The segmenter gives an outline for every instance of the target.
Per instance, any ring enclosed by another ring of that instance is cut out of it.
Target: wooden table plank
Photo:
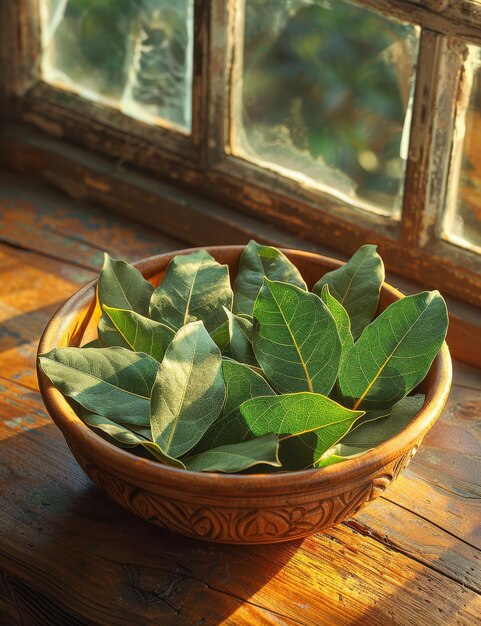
[[[399,506],[397,500],[391,501],[389,495],[373,502],[353,518],[347,521],[346,525],[364,535],[371,537],[429,567],[479,594],[481,593],[481,555],[479,549],[460,540],[418,515]]]
[[[463,363],[459,363],[456,369],[453,373],[453,382],[458,385],[466,388],[475,389],[481,390],[481,369],[475,368],[470,366]]]
[[[0,524],[3,536],[0,547],[0,566],[14,595],[18,596],[17,588],[33,588],[39,612],[50,601],[79,619],[94,619],[103,624],[167,623],[180,615],[185,623],[263,623],[348,624],[358,623],[383,624],[475,624],[481,607],[480,595],[376,539],[342,526],[305,540],[283,545],[246,547],[214,545],[188,540],[143,522],[111,501],[82,474],[56,428],[45,417],[39,395],[10,382],[2,394],[0,418]],[[427,532],[419,547],[431,546]],[[7,411],[4,404],[22,398]],[[385,509],[386,529],[393,526]],[[33,415],[33,421],[24,418]]]
[[[386,510],[386,505],[381,499],[370,505],[357,519],[364,521],[367,515],[372,519],[367,531],[364,527],[361,532],[372,535],[387,545],[395,546],[406,553],[420,553],[420,559],[427,563],[434,569],[438,570],[441,562],[444,571],[452,576],[464,571],[468,573],[462,582],[469,588],[479,580],[479,551],[471,553],[464,544],[454,543],[453,538],[446,535],[437,528],[431,528],[413,514],[407,521],[397,506],[393,516],[392,505]],[[16,434],[28,432],[48,424],[51,431],[50,421],[45,414],[40,397],[34,392],[28,392],[5,380],[3,384],[0,417],[4,422],[4,427],[0,432],[2,443]],[[69,468],[54,465],[46,473],[48,480],[53,481],[55,476],[68,476],[61,489],[71,494],[72,506],[82,498],[81,493],[71,492],[72,486],[69,481],[74,480],[74,484],[86,482],[60,439],[60,434],[54,429],[47,439],[58,440],[53,453],[57,464],[59,456]],[[29,455],[34,461],[34,465],[27,469],[27,476],[38,472],[37,458],[40,450]],[[34,489],[30,484],[24,493],[44,493],[45,485]],[[10,525],[14,536],[18,528],[19,520],[16,517]],[[414,545],[411,540],[415,531],[422,532]],[[401,477],[388,493],[395,491]],[[57,496],[53,497],[54,505],[58,494],[58,478],[56,481]],[[7,528],[8,524],[2,520],[2,528]],[[10,461],[9,465],[14,466],[19,464]],[[46,438],[42,436],[41,441],[43,446]],[[352,564],[345,564],[348,567],[356,569]],[[27,526],[25,533],[33,530]],[[375,508],[375,513],[371,513],[371,508]],[[0,461],[4,458],[0,452]],[[3,510],[8,507],[4,503]],[[427,549],[429,556],[425,557]],[[455,573],[449,569],[455,568]],[[102,499],[100,492],[98,497]]]
[[[60,205],[47,194],[38,203],[38,189],[15,192],[15,180],[3,195],[0,175],[0,239],[14,245],[0,245],[0,597],[0,624],[171,624],[372,624],[431,625],[477,624],[481,615],[481,515],[481,373],[473,368],[455,364],[455,384],[445,411],[404,473],[385,494],[351,520],[325,534],[284,545],[247,547],[211,545],[189,540],[147,524],[108,500],[80,471],[59,432],[47,416],[36,388],[34,361],[38,337],[56,307],[93,274],[101,261],[100,248],[106,247],[116,255],[134,259],[182,243],[130,228],[130,224],[86,206]],[[15,213],[28,228],[19,226]]]
[[[37,380],[35,370],[35,357],[39,338],[49,320],[58,307],[83,284],[96,276],[93,272],[34,253],[26,252],[0,243],[0,376],[9,377],[31,388],[37,389]]]
[[[396,488],[386,494],[387,498],[412,512],[425,518],[451,535],[467,542],[481,550],[481,392],[454,385],[447,404],[441,417],[426,437],[417,454],[396,484]],[[469,409],[469,419],[465,419],[467,405]]]
[[[103,261],[103,252],[106,251],[116,258],[123,258],[130,261],[136,260],[174,249],[190,247],[185,243],[119,217],[114,217],[106,211],[86,203],[73,201],[57,191],[48,190],[31,181],[25,186],[18,175],[0,172],[0,241],[31,250],[93,270],[99,268]]]
[[[36,376],[32,367],[39,338],[49,320],[57,308],[82,285],[95,277],[103,261],[103,252],[67,237],[56,235],[52,238],[49,228],[53,220],[57,226],[68,223],[70,229],[86,239],[93,235],[97,242],[105,242],[107,248],[114,256],[130,259],[140,258],[185,246],[180,242],[148,233],[144,227],[134,226],[131,231],[126,220],[113,220],[107,216],[87,213],[81,221],[76,214],[70,218],[65,210],[56,212],[48,204],[42,213],[33,205],[28,205],[26,209],[9,208],[2,199],[0,186],[0,242],[9,240],[39,252],[31,252],[0,243],[0,279],[2,283],[0,290],[0,374],[14,367],[16,380],[33,388],[37,387]],[[63,243],[60,247],[56,238]]]

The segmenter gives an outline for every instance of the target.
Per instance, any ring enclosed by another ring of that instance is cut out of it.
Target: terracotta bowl
[[[274,474],[230,475],[191,472],[166,466],[134,455],[112,445],[88,428],[74,412],[68,403],[42,372],[38,370],[39,385],[44,402],[53,420],[61,430],[74,456],[87,475],[116,501],[145,520],[190,537],[219,542],[249,544],[279,542],[296,539],[328,528],[355,514],[361,507],[382,493],[406,466],[415,453],[423,438],[441,413],[450,389],[452,372],[449,352],[445,343],[419,390],[426,394],[425,403],[415,418],[401,433],[360,457],[324,468]],[[49,323],[40,341],[39,354],[57,347],[82,345],[94,336],[99,313],[95,301],[95,280],[82,288],[61,307]],[[301,251],[283,250],[300,270],[310,287],[325,273],[342,265],[340,261]],[[169,262],[178,251],[142,260],[135,265],[154,286],[159,283]],[[243,246],[207,247],[217,261],[230,265],[231,277],[235,276]],[[382,288],[380,310],[402,296],[397,290],[386,284]]]

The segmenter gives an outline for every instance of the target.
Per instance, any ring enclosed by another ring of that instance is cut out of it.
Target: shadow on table
[[[25,600],[18,585],[31,589],[31,596],[39,606],[49,607],[79,623],[124,624],[168,624],[173,623],[222,624],[281,570],[296,552],[302,541],[266,546],[234,546],[195,541],[164,530],[141,520],[112,501],[85,476],[71,455],[58,430],[53,424],[17,433],[0,444],[0,476],[7,476],[0,498],[3,519],[2,540],[7,553],[6,569],[13,569],[15,576],[10,581],[19,605]],[[260,609],[256,606],[257,615],[276,616],[268,608]]]
[[[0,514],[2,525],[0,568],[8,573],[9,583],[21,611],[28,611],[22,623],[54,626],[58,624],[194,624],[215,626],[224,623],[284,622],[330,626],[329,615],[343,618],[338,624],[361,626],[375,624],[428,624],[428,616],[439,614],[439,624],[456,623],[457,614],[473,596],[458,583],[432,570],[406,557],[406,568],[412,568],[412,575],[400,571],[398,588],[390,562],[390,550],[368,537],[353,536],[343,525],[325,535],[301,541],[265,546],[232,546],[191,540],[146,523],[112,501],[85,476],[71,455],[58,429],[53,424],[22,431],[0,444]],[[369,596],[361,605],[373,607],[360,618],[355,598],[349,599],[350,579],[368,574],[370,580],[354,582],[358,594],[364,587]],[[459,554],[447,550],[440,558],[452,561],[460,572]],[[44,615],[37,622],[32,616]]]
[[[458,579],[464,575],[460,570],[456,580],[443,573],[439,573],[436,568],[423,567],[424,571],[420,571],[393,591],[386,593],[383,587],[383,576],[378,577],[379,594],[376,604],[361,616],[349,622],[349,626],[400,626],[406,624],[417,626],[441,626],[477,624],[479,620],[481,605],[479,593],[475,591],[476,595]],[[459,555],[448,550],[442,555],[447,558],[451,557],[454,563],[459,559]],[[474,599],[477,604],[470,607]]]

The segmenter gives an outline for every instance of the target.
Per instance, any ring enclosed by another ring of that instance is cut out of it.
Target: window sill
[[[154,228],[168,237],[194,246],[245,243],[252,238],[273,245],[303,249],[338,258],[347,258],[343,254],[289,233],[279,228],[176,187],[124,168],[121,164],[21,127],[6,134],[0,146],[0,164],[23,175],[28,175],[31,187],[31,176],[36,176],[42,181],[63,191],[71,198],[96,203],[126,217]],[[481,367],[481,353],[475,348],[481,344],[481,315],[479,309],[450,297],[446,297],[450,314],[450,326],[448,334],[448,344],[454,357],[466,363]],[[407,294],[421,291],[426,287],[388,272],[388,282]],[[22,242],[4,230],[0,240],[22,248]],[[20,178],[12,177],[12,186],[25,190]],[[43,188],[33,186],[37,193],[50,193]]]

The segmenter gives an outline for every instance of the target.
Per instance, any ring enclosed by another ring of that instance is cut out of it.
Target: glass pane
[[[463,78],[467,87],[467,105],[464,110],[458,111],[451,166],[451,176],[448,200],[449,211],[444,225],[445,237],[465,247],[477,247],[481,252],[481,96],[481,48],[470,45]]]
[[[246,0],[245,14],[243,67],[238,61],[238,76],[233,99],[234,128],[232,149],[236,154],[282,171],[283,173],[326,188],[353,204],[391,214],[400,209],[414,85],[414,67],[417,58],[418,34],[416,27],[398,22],[340,0]]]
[[[102,102],[120,109],[123,113],[150,123],[165,121],[186,130],[191,130],[191,114],[193,39],[193,0],[124,0],[41,0],[43,30],[42,34],[44,51],[42,67],[44,80],[67,88],[89,99]]]

